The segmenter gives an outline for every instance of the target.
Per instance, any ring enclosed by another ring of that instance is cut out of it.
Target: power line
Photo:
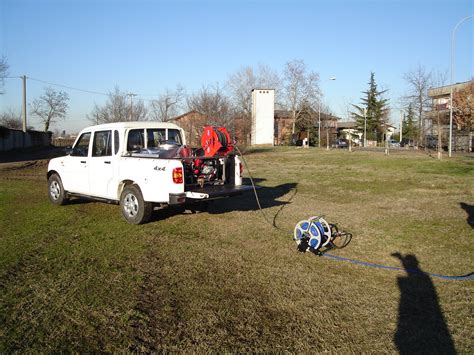
[[[101,92],[74,87],[67,85],[54,83],[40,79],[27,76],[27,79],[45,84],[63,88],[91,94],[105,96],[109,96],[109,93],[105,93]],[[143,101],[152,102],[157,100],[156,98],[154,99],[146,99],[142,97],[156,97],[159,95],[150,95],[134,94],[134,96],[139,96]],[[4,77],[4,79],[16,79],[16,78],[20,79],[24,78],[21,76],[11,76],[7,77]]]
[[[110,95],[109,94],[95,91],[82,89],[65,85],[61,84],[58,84],[46,81],[43,80],[30,77],[27,77],[28,79],[46,84],[55,86],[65,88],[72,90],[83,92],[91,94],[106,96]]]

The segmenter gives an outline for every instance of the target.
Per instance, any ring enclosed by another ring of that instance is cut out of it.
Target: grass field
[[[391,266],[417,268],[425,272],[449,275],[463,275],[473,272],[474,159],[460,156],[450,160],[439,161],[421,153],[399,153],[388,156],[378,153],[275,148],[250,151],[246,156],[253,175],[262,187],[259,191],[265,215],[281,230],[273,229],[261,216],[251,193],[236,198],[216,201],[205,212],[194,214],[176,209],[156,211],[152,222],[141,226],[128,225],[122,218],[118,206],[77,200],[59,208],[49,203],[46,191],[46,160],[0,170],[0,352],[191,351],[222,351],[241,352],[286,351],[388,353],[407,350],[430,353],[473,353],[474,313],[473,300],[474,280],[450,281],[397,271],[369,268],[297,251],[291,235],[282,231],[291,231],[298,220],[320,214],[354,236],[347,248],[331,251],[335,255]]]

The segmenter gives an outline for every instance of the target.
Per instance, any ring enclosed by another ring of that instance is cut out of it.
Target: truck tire
[[[128,185],[122,191],[120,199],[120,203],[122,214],[126,221],[131,224],[139,224],[146,223],[150,219],[153,209],[153,204],[144,201],[142,194],[138,186],[134,185]]]
[[[64,205],[68,200],[67,195],[62,184],[62,182],[60,178],[57,174],[53,174],[49,177],[48,182],[48,195],[51,202],[56,205]]]

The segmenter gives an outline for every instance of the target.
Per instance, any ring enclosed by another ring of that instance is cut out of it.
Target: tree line
[[[304,61],[295,59],[286,63],[281,74],[266,65],[261,64],[256,67],[245,66],[230,74],[223,85],[218,83],[205,86],[198,90],[188,94],[183,86],[179,85],[172,89],[166,88],[156,99],[145,100],[140,97],[122,90],[117,86],[107,94],[107,99],[101,103],[95,102],[91,110],[87,115],[87,119],[95,124],[123,121],[153,120],[166,122],[187,111],[198,111],[206,118],[206,124],[232,126],[233,121],[237,118],[244,122],[241,126],[243,136],[251,131],[251,90],[257,88],[270,88],[275,89],[276,97],[276,108],[287,109],[291,112],[293,123],[292,131],[294,134],[298,122],[302,117],[303,109],[309,106],[314,107],[321,104],[321,92],[319,88],[319,74],[309,69]],[[45,131],[49,130],[56,122],[66,119],[70,98],[67,92],[46,87],[43,93],[29,104],[29,113],[39,119]],[[13,128],[21,128],[20,114],[11,109],[1,113],[0,124]],[[0,88],[3,87],[3,78],[7,76],[9,67],[4,56],[0,62]]]
[[[256,67],[244,66],[229,75],[223,85],[219,84],[205,86],[194,92],[188,94],[183,86],[179,85],[172,89],[166,88],[156,99],[145,100],[116,86],[107,96],[105,102],[94,104],[86,118],[94,124],[123,121],[153,120],[166,122],[185,112],[196,111],[204,116],[206,124],[223,125],[232,130],[235,126],[235,120],[239,119],[240,134],[245,137],[250,133],[252,108],[251,91],[256,88],[275,88],[275,108],[287,111],[292,120],[291,133],[294,134],[315,127],[315,111],[330,114],[330,109],[322,101],[323,95],[320,88],[320,76],[302,60],[295,59],[285,63],[281,73],[262,63]],[[403,74],[403,79],[406,84],[406,92],[399,100],[403,113],[402,133],[405,138],[422,141],[427,132],[427,122],[426,113],[433,108],[427,91],[433,87],[441,87],[445,85],[445,75],[435,74],[419,65],[415,70],[411,70]],[[390,113],[390,103],[387,97],[388,89],[379,90],[373,71],[369,79],[368,86],[358,104],[351,104],[350,116],[356,123],[358,130],[366,133],[366,139],[382,141],[389,121]],[[46,132],[58,121],[66,119],[67,115],[69,96],[66,92],[46,87],[44,93],[30,103],[29,112],[41,121]],[[455,105],[454,121],[459,129],[473,129],[472,85],[462,92],[456,92],[453,98]],[[21,129],[20,115],[10,109],[0,114],[0,125]],[[9,66],[4,55],[0,60],[0,95],[4,85],[3,81],[9,71]]]

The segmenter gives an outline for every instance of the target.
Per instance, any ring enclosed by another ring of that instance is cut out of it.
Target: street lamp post
[[[23,132],[26,132],[27,130],[27,110],[26,91],[26,83],[27,77],[28,76],[24,75],[21,77],[23,82],[23,87],[22,114],[22,128]]]
[[[321,146],[321,93],[318,102],[318,147],[320,148]],[[327,146],[327,150],[329,150],[329,137],[327,121],[326,119]],[[330,78],[326,80],[330,81],[335,81],[336,79],[336,77],[330,77]]]
[[[457,28],[466,20],[474,18],[474,15],[471,15],[464,18],[459,21],[455,26],[452,33],[451,44],[451,74],[450,97],[450,108],[449,139],[449,143],[448,156],[451,157],[452,153],[452,139],[453,117],[453,96],[454,74],[454,48],[455,36]]]

